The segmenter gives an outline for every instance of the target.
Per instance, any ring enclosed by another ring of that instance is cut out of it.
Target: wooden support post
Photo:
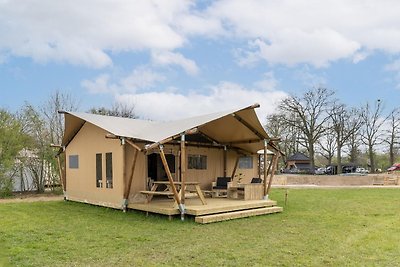
[[[168,165],[163,149],[163,145],[159,145],[160,156],[166,173],[169,180],[170,186],[173,192],[174,196],[174,198],[179,207],[181,208],[181,202],[176,188],[173,180],[172,175],[168,166]]]
[[[134,155],[132,164],[131,173],[129,177],[129,180],[125,182],[124,196],[124,200],[126,201],[128,200],[131,188],[132,181],[133,179],[136,166],[136,163],[139,152],[137,149],[134,149]],[[126,205],[128,204],[127,202]],[[124,160],[125,162],[125,159]]]
[[[227,175],[227,148],[228,147],[224,146],[223,153],[223,176],[226,177]]]
[[[261,181],[261,154],[258,154],[258,177]]]
[[[266,139],[264,139],[264,179],[263,183],[264,189],[264,199],[266,199],[268,198],[267,193],[267,182],[268,172],[270,165],[269,166],[267,170],[267,152],[268,140]]]
[[[269,193],[272,183],[273,178],[276,171],[280,156],[281,156],[280,153],[281,152],[277,152],[276,156],[275,154],[274,156],[273,163],[273,167],[271,171],[268,185],[267,191],[267,195],[268,197]]]
[[[181,135],[180,154],[180,163],[181,169],[180,173],[181,179],[180,178],[181,184],[181,204],[185,205],[185,194],[186,170],[186,156],[185,139],[185,135],[183,134]]]
[[[64,194],[65,194],[66,190],[66,186],[64,177],[63,172],[61,166],[60,158],[60,154],[56,156],[57,160],[57,162],[59,170],[60,180]]]
[[[136,166],[136,163],[139,151],[141,151],[140,147],[139,147],[131,141],[127,139],[123,138],[125,139],[121,139],[121,143],[123,146],[123,159],[124,165],[123,163],[124,175],[124,179],[126,175],[125,170],[125,165],[126,149],[125,142],[132,146],[134,150],[134,155],[132,164],[131,173],[128,179],[129,180],[124,182],[124,187],[125,185],[124,192],[123,198],[124,196],[123,210],[126,211],[127,206],[130,193],[131,187],[132,182]]]
[[[237,156],[234,167],[232,173],[231,177],[231,181],[233,181],[234,177],[235,176],[239,161],[240,156],[238,154]]]

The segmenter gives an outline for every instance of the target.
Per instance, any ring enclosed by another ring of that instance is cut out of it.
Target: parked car
[[[315,170],[315,174],[317,175],[321,175],[326,174],[326,168],[319,168]]]
[[[364,168],[357,168],[356,171],[358,173],[363,173],[365,174],[369,173],[369,170],[368,170]]]
[[[388,172],[400,170],[400,163],[396,163],[394,164],[389,168],[387,170]]]

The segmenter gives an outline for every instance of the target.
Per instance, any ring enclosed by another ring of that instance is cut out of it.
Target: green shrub
[[[2,198],[12,196],[13,182],[11,178],[7,177],[1,177],[0,175],[0,198]]]

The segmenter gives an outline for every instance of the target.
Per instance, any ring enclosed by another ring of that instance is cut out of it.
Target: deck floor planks
[[[281,212],[283,211],[283,207],[268,207],[264,208],[259,208],[244,210],[235,211],[215,214],[208,215],[202,216],[198,216],[195,218],[195,222],[203,224],[228,220],[248,217],[253,216],[262,215]]]
[[[206,215],[218,213],[235,211],[260,208],[271,207],[276,205],[276,201],[268,200],[244,200],[221,198],[207,198],[207,205],[202,205],[200,199],[196,198],[192,199],[186,199],[186,214],[196,216]],[[130,203],[127,208],[149,212],[162,214],[167,215],[176,215],[180,214],[177,206],[172,199],[167,199],[155,198],[149,203]]]

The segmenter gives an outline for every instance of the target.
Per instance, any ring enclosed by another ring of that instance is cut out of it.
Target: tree
[[[400,108],[394,108],[390,113],[388,117],[388,125],[389,129],[386,130],[386,133],[387,137],[385,141],[389,146],[389,157],[390,165],[393,165],[395,162],[396,153],[398,148],[397,147],[400,143]]]
[[[277,113],[267,116],[267,122],[265,128],[268,134],[273,137],[279,137],[281,140],[279,144],[279,148],[285,153],[285,157],[298,151],[298,146],[296,138],[298,135],[293,127],[291,127],[282,123],[282,114]]]
[[[361,137],[362,142],[367,146],[371,170],[373,172],[375,172],[375,147],[382,142],[381,135],[382,131],[382,127],[387,119],[387,118],[382,117],[383,110],[383,106],[382,101],[378,99],[373,108],[368,102],[365,106],[361,116],[364,125],[363,130]]]
[[[317,143],[320,149],[319,153],[322,157],[326,159],[328,163],[328,165],[332,165],[332,160],[337,149],[337,145],[336,141],[335,134],[331,127],[328,125],[327,129],[325,133],[321,138],[317,140]]]
[[[139,117],[135,114],[134,107],[135,106],[129,106],[126,104],[119,102],[117,102],[112,105],[111,109],[105,108],[106,107],[95,108],[91,108],[89,111],[90,113],[108,116],[112,116],[130,118],[134,119]]]
[[[5,110],[0,109],[0,195],[2,196],[11,194],[12,190],[12,175],[11,173],[15,163],[18,154],[22,149],[25,145],[28,139],[22,132],[22,127],[21,125],[14,115]]]
[[[51,182],[55,180],[54,174],[55,174],[54,168],[55,164],[54,159],[54,153],[50,147],[50,143],[52,137],[50,133],[51,130],[46,127],[46,122],[40,115],[39,111],[29,104],[25,104],[20,115],[20,119],[23,124],[23,130],[25,134],[30,136],[32,141],[29,147],[31,151],[30,155],[24,158],[24,164],[31,174],[36,188],[38,192],[43,192],[45,188],[46,183]]]
[[[79,105],[78,101],[71,95],[67,93],[57,90],[52,94],[51,94],[45,103],[39,108],[40,112],[43,117],[45,123],[45,127],[48,129],[50,137],[50,143],[57,144],[61,144],[62,139],[64,132],[64,116],[58,113],[58,111],[75,111],[78,109]]]
[[[328,121],[329,117],[327,113],[327,108],[331,105],[334,92],[325,88],[316,88],[308,91],[301,97],[293,95],[281,101],[278,108],[284,115],[282,118],[285,124],[298,130],[301,135],[298,137],[301,143],[308,151],[311,162],[311,169],[314,170],[315,166],[315,144],[324,133],[326,129],[323,125]]]
[[[342,173],[342,148],[355,133],[357,133],[361,126],[363,121],[360,118],[360,112],[356,109],[348,110],[345,104],[335,103],[329,111],[329,115],[332,123],[332,129],[334,133],[336,142],[337,161],[338,169],[338,173]]]

